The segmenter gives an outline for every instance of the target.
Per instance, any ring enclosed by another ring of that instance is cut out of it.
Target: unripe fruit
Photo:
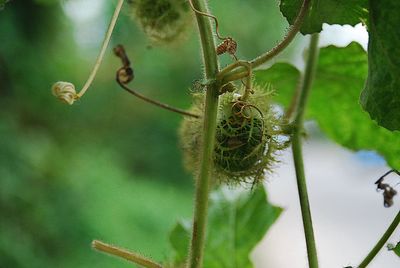
[[[247,182],[255,185],[263,180],[266,171],[270,171],[276,161],[274,157],[277,151],[285,147],[278,137],[281,133],[280,128],[280,120],[271,107],[270,101],[271,91],[265,88],[255,87],[253,92],[245,102],[241,100],[237,90],[221,95],[219,104],[213,161],[214,166],[213,170],[215,179],[219,182],[232,185]],[[203,119],[185,118],[180,131],[181,142],[184,152],[184,158],[186,167],[191,171],[195,172],[199,165],[200,152],[202,144]],[[204,94],[197,93],[195,96],[195,102],[192,108],[192,112],[199,113],[204,110]]]
[[[238,101],[230,107],[228,106],[224,108],[226,111],[221,112],[219,116],[216,132],[216,142],[214,151],[215,153],[214,160],[216,165],[224,170],[235,172],[245,171],[251,168],[257,161],[263,153],[265,146],[265,128],[262,116],[254,107],[250,106],[246,107],[245,103]]]
[[[178,39],[190,23],[190,17],[191,19],[189,4],[184,0],[133,0],[131,4],[135,18],[138,20],[144,31],[150,38],[157,43],[168,43]]]

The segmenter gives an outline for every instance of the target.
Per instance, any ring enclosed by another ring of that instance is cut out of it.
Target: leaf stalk
[[[139,265],[146,268],[162,268],[162,266],[154,261],[140,255],[136,253],[130,252],[124,249],[114,246],[105,243],[97,240],[92,241],[92,247],[97,250],[114,256],[119,257]]]

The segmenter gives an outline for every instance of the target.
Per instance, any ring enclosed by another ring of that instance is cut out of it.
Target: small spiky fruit
[[[217,125],[213,159],[214,165],[214,176],[220,183],[231,184],[238,184],[242,182],[248,182],[254,184],[261,182],[264,177],[265,172],[270,170],[276,162],[275,157],[277,150],[284,149],[284,145],[277,136],[281,133],[280,128],[280,120],[272,110],[270,102],[271,91],[267,88],[255,87],[253,92],[245,102],[241,100],[238,91],[224,93],[220,98],[217,120]],[[184,152],[184,158],[186,167],[191,171],[195,171],[199,164],[199,159],[202,142],[201,133],[202,135],[203,120],[194,118],[185,118],[180,130],[181,142]],[[195,101],[191,111],[199,113],[204,109],[204,94],[196,93]]]
[[[215,153],[214,160],[216,165],[224,170],[234,172],[246,171],[254,165],[263,153],[266,145],[264,141],[267,139],[262,114],[252,106],[240,101],[237,101],[223,108],[225,111],[221,112],[218,121],[216,132],[216,142],[214,151]]]
[[[133,9],[134,16],[138,20],[144,31],[153,41],[160,43],[168,43],[178,39],[185,31],[190,23],[190,11],[189,4],[184,0],[135,0],[130,2]]]

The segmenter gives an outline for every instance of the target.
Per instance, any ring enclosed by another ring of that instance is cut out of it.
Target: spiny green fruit
[[[216,143],[214,151],[215,155],[214,160],[216,164],[224,170],[228,170],[234,172],[244,171],[250,169],[257,161],[263,153],[265,146],[265,129],[263,120],[261,115],[256,109],[251,106],[246,107],[245,104],[239,101],[231,105],[232,107],[228,105],[224,107],[225,111],[220,114],[216,131]]]
[[[188,2],[184,0],[133,0],[130,2],[133,9],[134,17],[138,20],[144,31],[151,39],[157,43],[168,43],[178,39],[185,31],[190,22],[191,15],[190,14],[190,8]]]
[[[214,163],[214,177],[218,182],[232,185],[247,182],[254,184],[259,183],[264,177],[266,171],[270,171],[276,161],[275,156],[277,151],[285,148],[284,140],[277,137],[283,132],[280,129],[281,121],[273,110],[270,103],[272,91],[267,88],[262,88],[257,86],[246,101],[240,100],[240,95],[238,90],[221,95],[219,104],[213,161]],[[196,171],[199,165],[199,161],[202,139],[203,120],[194,118],[185,118],[180,130],[181,143],[184,151],[184,156],[185,166],[191,171]],[[195,100],[191,111],[200,114],[204,109],[204,93],[197,93],[193,95]]]

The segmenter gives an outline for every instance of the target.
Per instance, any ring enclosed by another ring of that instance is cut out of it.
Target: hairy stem
[[[296,18],[293,23],[286,35],[280,43],[279,43],[273,48],[267,52],[250,61],[251,67],[255,68],[265,63],[269,60],[276,56],[284,50],[293,40],[297,33],[298,33],[310,7],[311,3],[311,0],[304,0],[297,17]],[[236,80],[240,79],[246,76],[247,72],[244,68],[239,68],[236,70],[232,71],[225,75],[223,82],[225,83]],[[225,73],[224,69],[229,69],[232,67],[229,65],[220,71]]]
[[[240,66],[244,67],[247,71],[246,78],[246,83],[244,83],[245,87],[245,92],[243,96],[242,95],[241,100],[245,101],[251,92],[252,90],[252,68],[250,63],[246,61],[240,60],[238,60],[231,64],[225,68],[217,74],[217,80],[221,80],[226,73],[234,69],[239,66]]]
[[[196,182],[194,215],[191,241],[188,264],[189,268],[201,268],[205,241],[208,204],[210,181],[212,169],[212,164],[216,127],[216,121],[218,105],[218,84],[211,82],[207,87],[205,104],[204,121],[202,144],[203,145],[200,158],[200,167],[198,176]],[[219,70],[219,66],[215,48],[215,41],[212,32],[211,24],[209,18],[199,13],[195,12],[197,22],[201,41],[203,58],[205,70],[205,78],[209,81],[214,81]],[[206,0],[192,0],[193,8],[204,13],[209,13],[206,4]]]
[[[288,32],[281,42],[269,51],[252,60],[251,64],[253,68],[257,67],[271,59],[283,51],[292,41],[299,31],[302,24],[309,8],[311,3],[311,0],[304,0],[298,15],[290,28]]]
[[[147,268],[161,268],[163,267],[159,264],[151,260],[136,253],[133,253],[128,251],[105,243],[97,240],[92,241],[92,247],[97,250],[103,252],[122,258]]]
[[[358,267],[359,268],[364,268],[368,266],[368,265],[374,258],[386,243],[387,241],[393,233],[400,223],[400,210],[388,228],[380,239],[377,243],[368,254]]]
[[[308,256],[309,266],[311,268],[318,268],[318,263],[315,240],[314,236],[311,213],[310,208],[303,162],[301,139],[302,135],[304,119],[304,113],[315,72],[318,56],[318,34],[314,34],[311,38],[306,67],[300,90],[298,104],[296,108],[296,115],[293,124],[292,149],[297,181],[298,191],[299,196],[305,236]]]

